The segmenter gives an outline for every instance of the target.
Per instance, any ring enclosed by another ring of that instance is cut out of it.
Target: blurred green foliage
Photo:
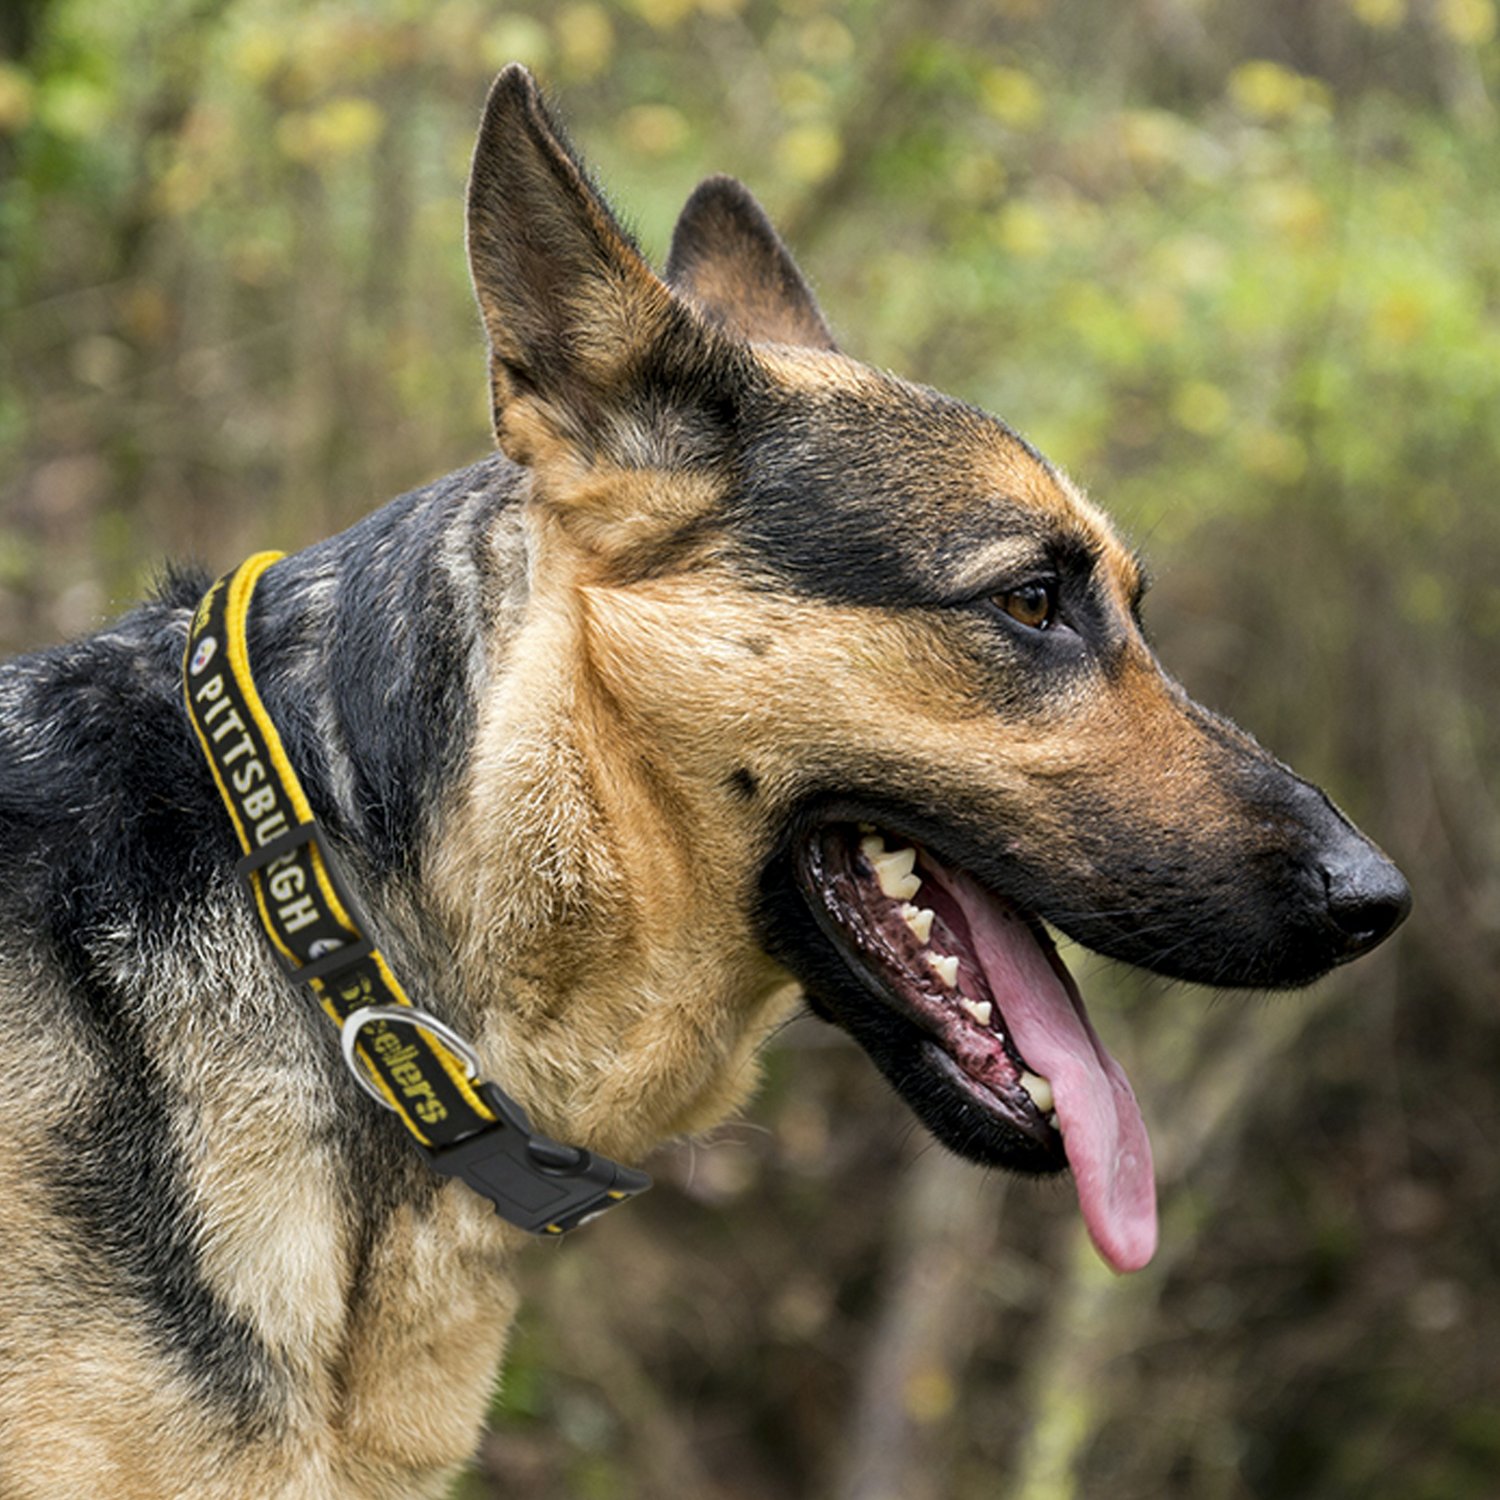
[[[1078,1256],[1069,1196],[969,1179],[905,1232],[903,1214],[946,1181],[862,1061],[800,1025],[772,1055],[756,1126],[662,1154],[663,1188],[628,1218],[528,1268],[531,1296],[468,1496],[1140,1496],[1485,1500],[1500,1487],[1500,1036],[1495,975],[1500,954],[1500,566],[1500,58],[1495,0],[574,0],[501,6],[473,0],[14,0],[0,24],[0,643],[12,649],[90,627],[138,592],[163,553],[224,565],[260,545],[298,546],[486,447],[482,345],[463,266],[462,187],[472,133],[489,76],[518,57],[552,85],[577,139],[658,258],[681,200],[712,169],[745,177],[785,229],[849,350],[997,410],[1090,486],[1146,550],[1161,580],[1147,612],[1164,655],[1198,695],[1238,716],[1351,806],[1412,875],[1419,911],[1397,943],[1317,995],[1250,1009],[1220,1006],[1075,958],[1139,1084],[1162,1152],[1168,1250],[1145,1277],[1106,1287]],[[866,1463],[872,1368],[926,1253],[968,1257],[964,1311],[940,1361],[906,1371],[890,1453]]]

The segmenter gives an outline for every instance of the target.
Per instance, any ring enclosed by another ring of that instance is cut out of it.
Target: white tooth
[[[919,941],[925,944],[930,938],[934,915],[933,911],[919,908],[907,902],[900,909],[900,915]]]
[[[867,859],[872,860],[885,853],[884,838],[872,831],[868,835],[862,838],[860,844],[860,849]]]
[[[1045,1116],[1047,1124],[1054,1129],[1059,1129],[1059,1120],[1055,1110]]]
[[[898,876],[910,874],[914,868],[916,853],[914,848],[906,847],[872,855],[872,862],[877,868],[887,868]]]
[[[870,835],[874,834],[876,830],[873,824],[866,822],[862,822],[858,824],[858,830],[861,834]]]
[[[959,1001],[963,1009],[982,1027],[989,1027],[992,1015],[992,1005],[990,1001],[975,1001],[965,997]]]
[[[907,901],[921,889],[921,880],[912,873],[917,853],[912,847],[883,853],[867,854],[873,867],[881,890],[888,898]]]
[[[930,966],[949,988],[956,987],[958,974],[958,960],[956,956],[944,956],[929,952],[925,956]]]
[[[1047,1115],[1053,1111],[1054,1105],[1053,1089],[1049,1081],[1028,1071],[1021,1074],[1020,1082],[1040,1113]]]

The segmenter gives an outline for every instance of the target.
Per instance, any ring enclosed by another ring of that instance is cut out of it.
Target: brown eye
[[[1052,623],[1056,612],[1055,586],[1049,583],[1031,582],[997,597],[996,601],[1005,612],[1022,624],[1034,629],[1044,629]]]

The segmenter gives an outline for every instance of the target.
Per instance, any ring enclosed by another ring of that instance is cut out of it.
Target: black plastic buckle
[[[494,1084],[486,1081],[478,1090],[497,1115],[497,1124],[446,1147],[421,1149],[434,1170],[457,1177],[493,1204],[500,1217],[534,1234],[561,1235],[651,1187],[650,1176],[578,1147],[567,1146],[532,1132],[524,1111]]]

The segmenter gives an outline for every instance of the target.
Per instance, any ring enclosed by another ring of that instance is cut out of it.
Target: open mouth
[[[856,1005],[823,995],[824,1007],[871,1052],[896,1087],[938,1135],[965,1155],[1030,1172],[1071,1169],[1088,1232],[1105,1260],[1117,1271],[1137,1270],[1152,1258],[1157,1235],[1154,1179],[1147,1131],[1127,1078],[1093,1030],[1076,985],[1037,918],[911,841],[869,824],[836,821],[815,829],[798,850],[798,874],[817,923],[868,993]]]

